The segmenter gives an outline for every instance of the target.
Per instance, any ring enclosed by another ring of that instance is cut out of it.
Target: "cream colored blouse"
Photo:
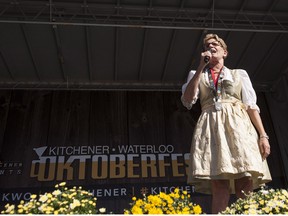
[[[242,101],[246,108],[255,109],[259,112],[260,112],[260,110],[256,103],[257,101],[257,97],[248,74],[245,70],[241,69],[237,69],[237,73],[238,72],[241,79],[242,87]],[[182,95],[181,100],[183,104],[186,108],[190,110],[192,108],[193,104],[195,104],[198,99],[199,95],[199,87],[195,96],[194,96],[192,101],[185,101],[183,97],[183,95],[185,91],[188,84],[195,74],[196,72],[195,70],[191,70],[188,75],[187,81],[182,87]],[[222,73],[223,73],[223,80],[227,80],[231,82],[234,82],[230,69],[224,66]],[[205,79],[208,83],[209,82],[208,71],[207,69],[204,73]]]

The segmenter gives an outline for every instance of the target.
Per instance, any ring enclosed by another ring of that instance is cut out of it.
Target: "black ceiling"
[[[45,0],[0,0],[0,89],[93,89],[164,90],[179,91],[182,84],[185,80],[189,69],[197,67],[202,39],[207,32],[215,32],[225,39],[228,45],[229,55],[225,63],[229,68],[242,68],[247,70],[257,91],[271,91],[283,76],[287,76],[288,70],[288,0],[282,0],[65,0]]]

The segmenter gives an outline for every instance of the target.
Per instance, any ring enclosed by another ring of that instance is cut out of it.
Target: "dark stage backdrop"
[[[0,95],[0,150],[1,154],[0,173],[0,181],[1,185],[0,196],[1,206],[21,200],[28,200],[31,194],[53,190],[53,186],[57,183],[65,181],[69,186],[80,185],[94,193],[98,200],[97,205],[115,213],[123,213],[123,209],[128,207],[132,196],[141,197],[142,193],[155,194],[161,191],[168,192],[173,191],[175,187],[186,190],[190,193],[194,202],[199,204],[203,207],[205,212],[209,212],[210,196],[194,193],[194,187],[186,184],[186,174],[192,133],[200,111],[198,103],[191,111],[185,110],[180,101],[180,92],[144,92],[122,91],[39,91],[1,90]],[[265,100],[264,95],[258,94],[259,104],[265,126],[271,137],[272,155],[268,160],[274,180],[270,185],[274,187],[283,187],[283,179],[282,162],[270,117]]]

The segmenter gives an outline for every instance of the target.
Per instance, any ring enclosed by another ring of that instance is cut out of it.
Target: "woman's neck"
[[[219,63],[218,64],[212,65],[210,65],[210,67],[215,73],[216,71],[216,73],[221,71],[224,65],[225,64]]]

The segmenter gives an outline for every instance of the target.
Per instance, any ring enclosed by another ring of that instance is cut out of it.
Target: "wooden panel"
[[[11,91],[0,91],[0,153],[2,152],[3,144],[4,141],[3,141],[6,128],[8,115],[9,111],[9,107],[11,98]],[[0,161],[4,160],[3,159],[2,153],[0,156]]]
[[[91,95],[90,121],[90,145],[106,145],[112,147],[119,144],[127,144],[127,103],[126,105],[127,97],[127,92],[92,92]]]
[[[49,136],[48,140],[47,145],[55,146],[55,144],[59,146],[82,145],[88,145],[89,141],[88,137],[89,131],[89,125],[90,93],[82,91],[63,91],[59,92],[53,92],[52,100],[51,105],[51,109],[49,127]]]
[[[129,145],[142,145],[144,144],[149,145],[165,145],[165,134],[163,106],[163,102],[162,93],[158,92],[129,92],[128,102],[129,134]]]
[[[32,148],[43,142],[45,143],[47,139],[47,119],[45,123],[45,117],[48,117],[46,108],[49,105],[45,99],[45,92],[39,91],[10,91],[11,97],[9,105],[9,112],[7,117],[7,121],[4,134],[1,134],[3,138],[1,153],[3,161],[22,162],[21,175],[6,175],[0,179],[0,180],[4,182],[5,187],[13,187],[17,186],[21,187],[32,186],[36,186],[35,182],[31,181],[29,177],[29,172],[31,161]]]
[[[91,189],[126,189],[124,196],[112,197],[114,196],[99,197],[99,203],[103,206],[108,208],[112,206],[118,213],[129,203],[131,196],[149,188],[159,189],[170,188],[176,185],[186,186],[186,176],[185,170],[187,166],[185,156],[190,151],[191,139],[196,122],[201,111],[198,103],[189,111],[181,105],[180,92],[87,91],[10,91],[0,91],[0,141],[2,162],[19,162],[23,165],[11,173],[7,168],[4,175],[0,167],[0,196],[5,190],[7,195],[14,191],[33,191],[50,189],[56,182],[67,180],[68,184],[85,186]],[[273,136],[274,132],[264,95],[259,93],[259,104],[264,124],[271,138],[272,154],[268,161],[274,168],[271,174],[277,178],[275,185],[282,185],[283,174],[277,141]],[[77,148],[82,146],[87,147],[106,148],[106,150],[90,153],[79,153],[77,149],[75,154],[63,153],[55,153],[57,148]],[[201,202],[209,212],[209,205],[210,197],[194,194],[193,200]],[[48,158],[43,164],[41,178],[39,172],[40,160],[42,156]],[[47,151],[41,155],[36,154],[35,148],[47,147]],[[171,151],[158,152],[160,148],[171,148]],[[143,145],[143,152],[135,147]],[[50,171],[51,160],[56,160]],[[33,160],[37,166],[34,170],[32,164]],[[150,149],[144,149],[150,145]],[[68,179],[69,174],[73,177]],[[115,202],[116,198],[120,202]],[[101,160],[97,161],[98,156]]]

